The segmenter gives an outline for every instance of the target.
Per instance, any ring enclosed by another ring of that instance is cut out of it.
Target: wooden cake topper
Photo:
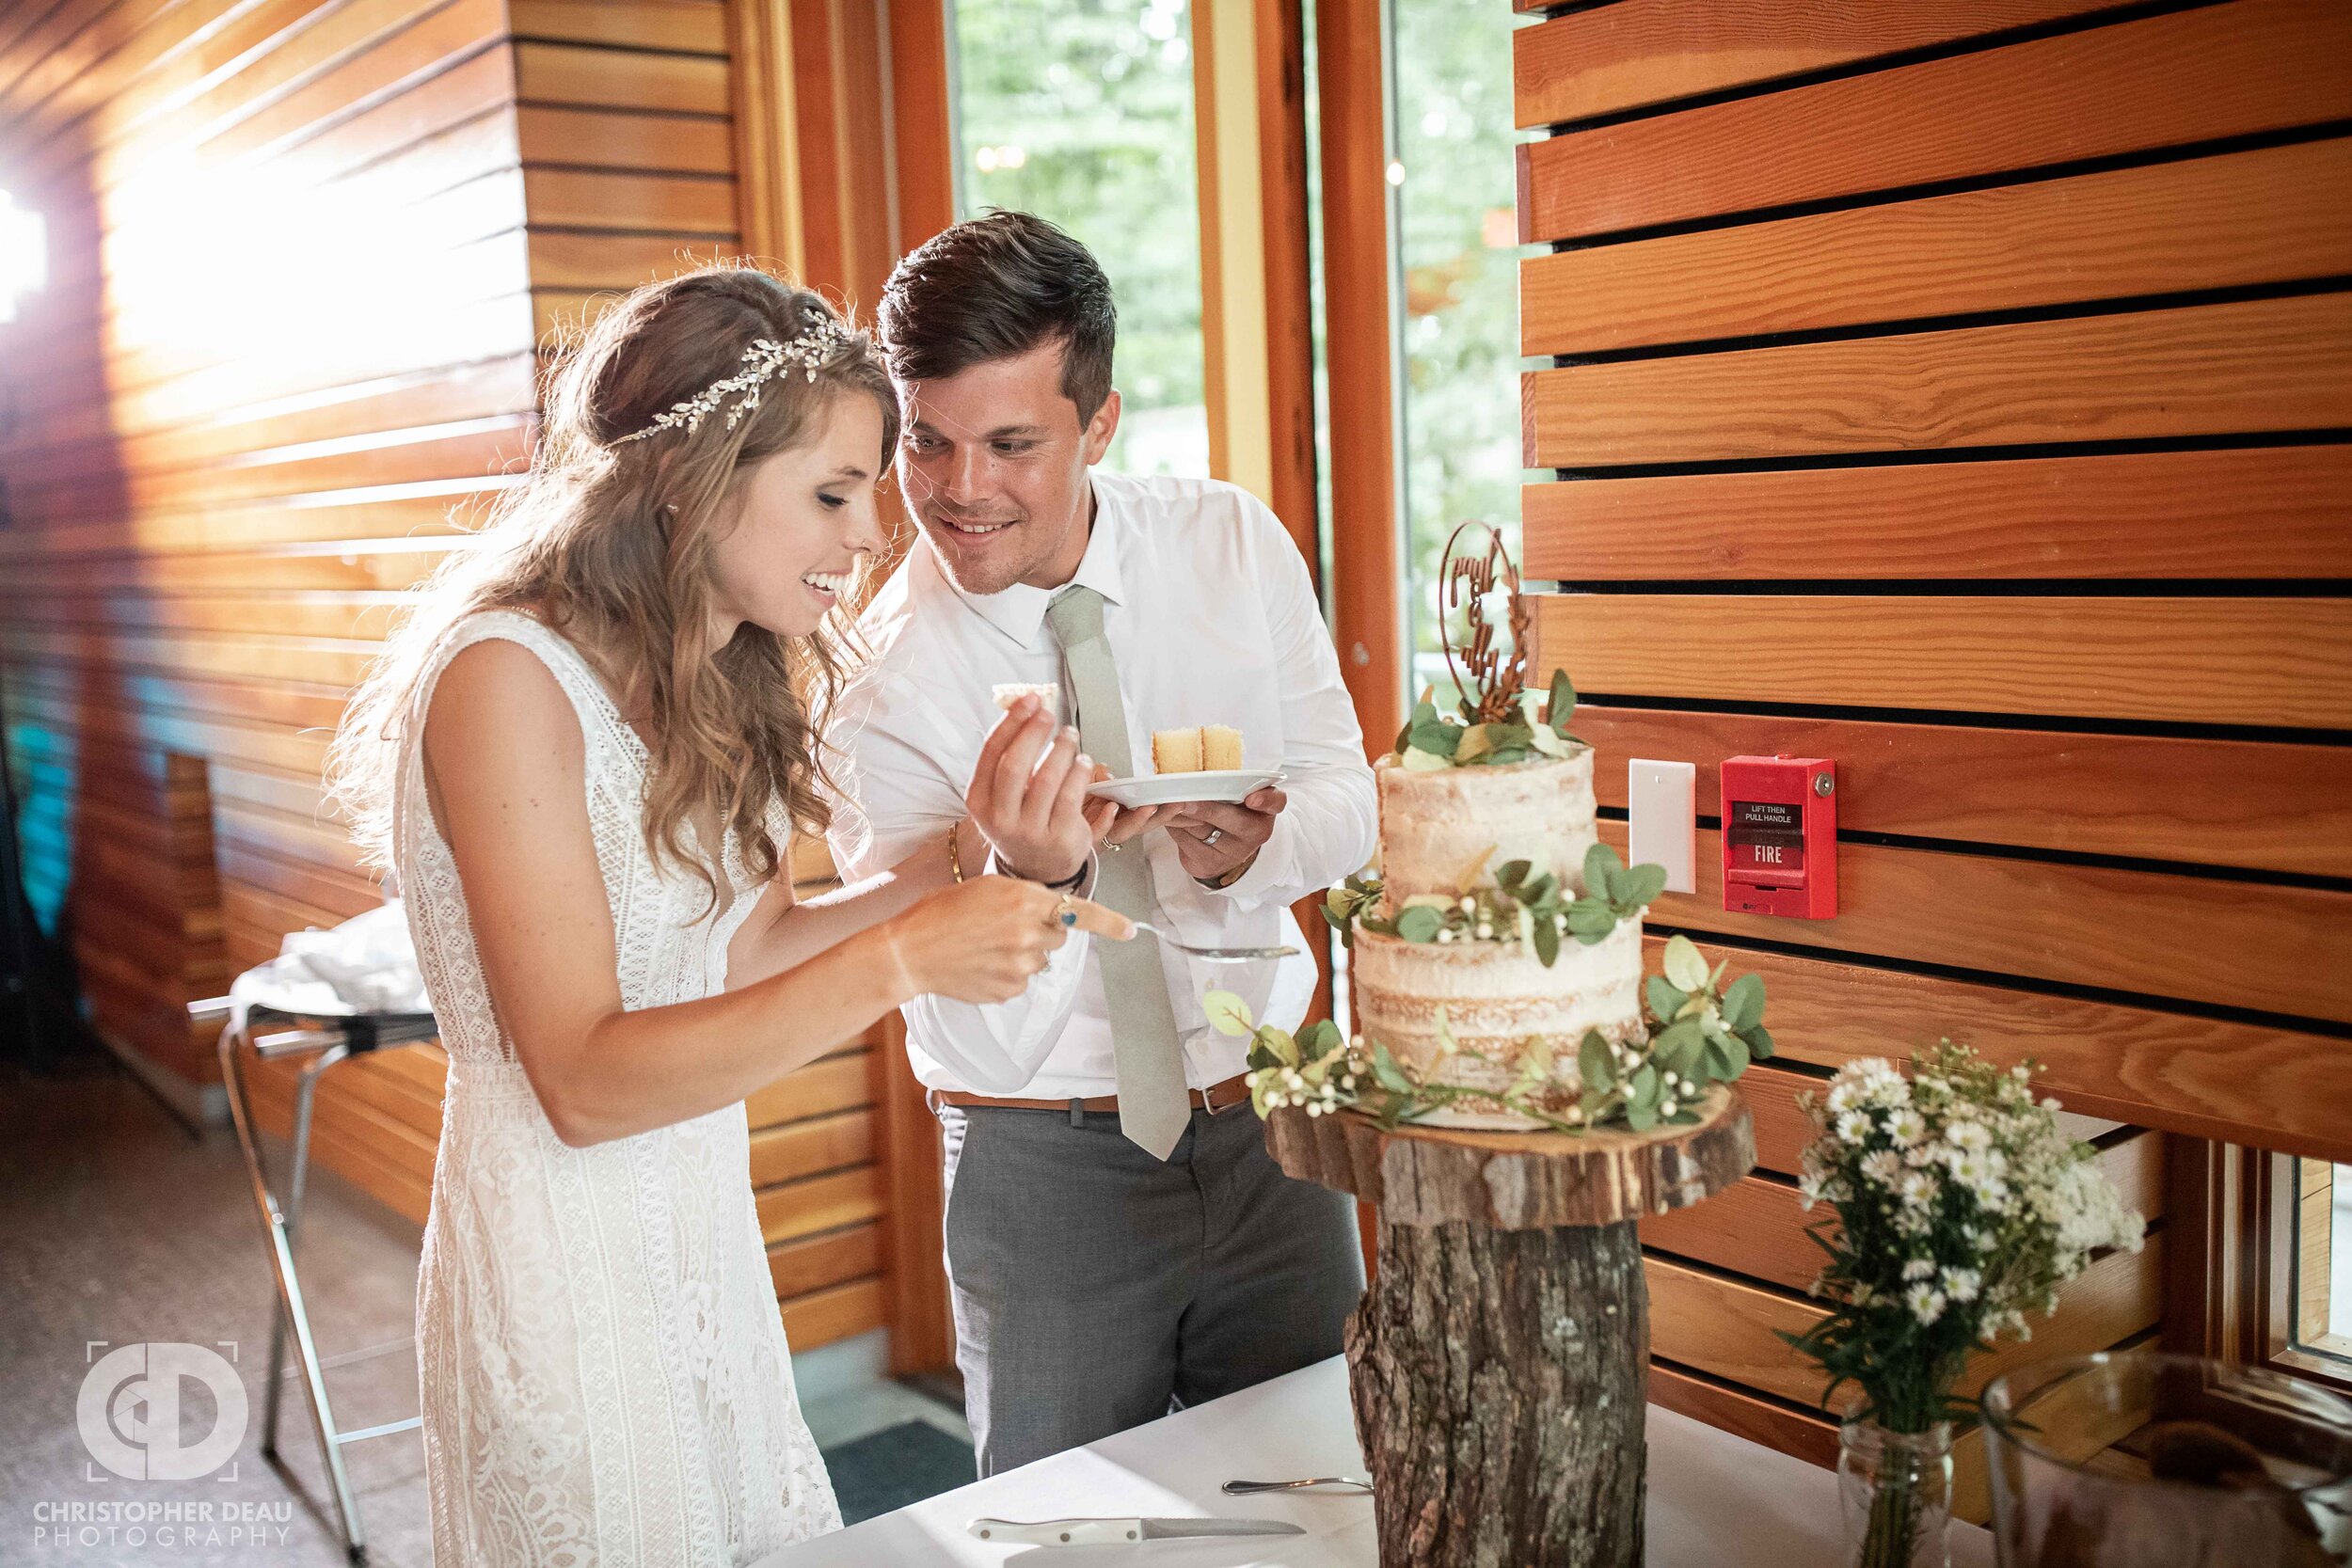
[[[1460,524],[1449,538],[1441,555],[1438,591],[1439,634],[1448,670],[1462,695],[1465,719],[1473,723],[1516,721],[1518,695],[1525,682],[1531,623],[1518,571],[1498,531],[1490,525],[1472,521]],[[1508,591],[1510,646],[1507,653],[1496,647],[1495,626],[1486,601],[1500,581]],[[1468,645],[1457,646],[1451,616],[1466,610]],[[1472,530],[1486,535],[1483,552],[1456,551]]]

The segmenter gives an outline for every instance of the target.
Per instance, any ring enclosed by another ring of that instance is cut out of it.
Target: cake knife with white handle
[[[1026,1522],[977,1517],[967,1525],[968,1533],[980,1540],[1032,1545],[1071,1545],[1120,1544],[1155,1540],[1299,1535],[1307,1532],[1297,1525],[1268,1519],[1200,1517],[1113,1517],[1105,1518],[1076,1518]]]

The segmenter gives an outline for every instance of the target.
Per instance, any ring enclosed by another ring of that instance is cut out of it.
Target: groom
[[[1303,945],[1288,904],[1365,865],[1375,847],[1375,792],[1359,729],[1304,562],[1271,511],[1231,483],[1099,471],[1120,415],[1111,375],[1116,318],[1108,281],[1082,244],[1036,216],[1000,212],[950,229],[904,258],[888,282],[878,318],[905,415],[898,477],[922,535],[862,622],[873,657],[834,727],[855,812],[836,818],[834,851],[852,879],[884,868],[957,820],[1004,684],[1056,684],[1082,751],[1105,776],[1152,772],[1151,732],[1221,723],[1241,730],[1248,768],[1281,770],[1281,782],[1235,803],[1176,803],[1117,815],[1090,871],[1085,845],[1039,833],[995,845],[1001,869],[1049,883],[1089,876],[1091,895],[1191,945]],[[1212,988],[1238,991],[1262,1022],[1295,1028],[1316,983],[1311,959],[1210,967],[1141,937],[1094,944],[1062,1016],[1043,1020],[1034,1074],[1023,1085],[962,1083],[946,1063],[973,1057],[943,1034],[972,1015],[910,1007],[908,1053],[945,1128],[946,1257],[968,1413],[987,1475],[1260,1382],[1334,1354],[1363,1281],[1352,1203],[1283,1176],[1268,1155],[1243,1081],[1245,1043],[1208,1027],[1200,999]],[[1018,767],[1057,737],[1050,710],[1001,752]]]

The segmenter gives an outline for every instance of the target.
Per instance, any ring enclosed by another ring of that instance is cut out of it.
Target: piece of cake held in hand
[[[1154,732],[1152,736],[1152,757],[1154,772],[1161,775],[1205,771],[1237,771],[1243,768],[1242,736],[1238,730],[1221,724]]]
[[[993,700],[1000,710],[1009,712],[1016,702],[1026,696],[1037,696],[1047,713],[1057,713],[1060,700],[1060,686],[1057,683],[1024,684],[1007,683],[995,685],[993,689]]]

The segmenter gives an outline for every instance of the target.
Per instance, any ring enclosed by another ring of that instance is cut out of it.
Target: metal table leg
[[[297,1086],[283,1223],[289,1259],[298,1230],[306,1185],[309,1147],[317,1079],[326,1068],[348,1056],[347,1045],[340,1044],[327,1048],[303,1069]],[[262,1449],[267,1456],[278,1457],[277,1432],[284,1376],[285,1313],[273,1312],[269,1358],[270,1383],[264,1412]]]
[[[405,1341],[322,1361],[312,1336],[292,1248],[304,1196],[317,1080],[326,1069],[352,1054],[351,1041],[341,1030],[304,1030],[250,1040],[245,1031],[224,1028],[219,1047],[228,1101],[262,1224],[278,1291],[273,1323],[262,1448],[275,1459],[280,1386],[289,1374],[281,1370],[286,1337],[294,1338],[305,1393],[348,1553],[354,1562],[365,1561],[367,1542],[342,1450],[344,1444],[417,1429],[421,1417],[347,1433],[336,1429],[324,1370],[402,1348]],[[240,1046],[269,1055],[316,1052],[315,1059],[305,1066],[297,1086],[287,1202],[282,1210],[271,1186],[256,1133]]]

